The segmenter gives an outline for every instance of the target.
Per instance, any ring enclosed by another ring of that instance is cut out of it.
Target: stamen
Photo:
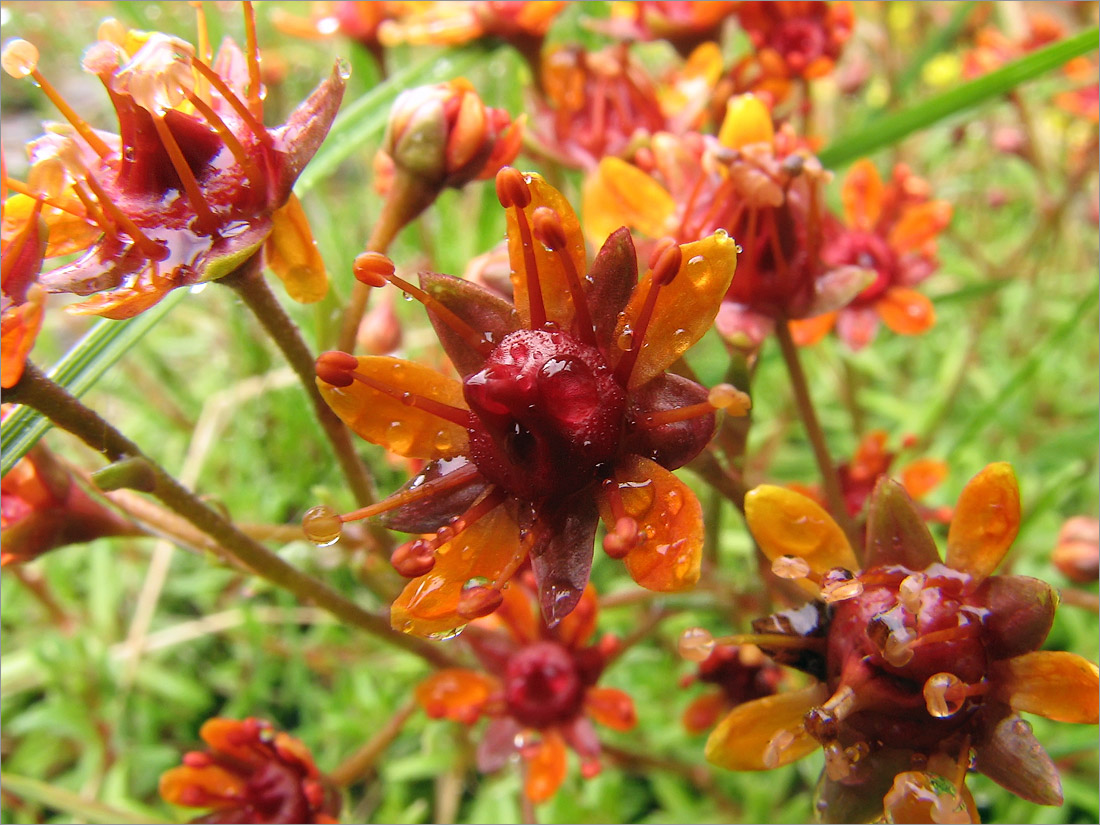
[[[47,206],[83,219],[88,216],[75,209],[72,205],[64,203],[53,197],[45,195],[28,185],[14,179],[4,178],[3,183],[4,187],[16,193],[40,200]],[[3,196],[6,200],[6,191]]]
[[[514,208],[519,231],[526,275],[531,329],[539,329],[545,326],[547,319],[544,299],[541,288],[531,229],[523,209],[531,203],[531,195],[522,173],[512,167],[504,167],[498,173],[496,179],[496,189],[499,201],[504,208]]]
[[[972,696],[984,695],[989,689],[988,683],[984,681],[973,684],[967,684],[950,672],[940,672],[928,678],[923,687],[923,694],[929,714],[937,718],[947,718],[961,710],[967,699]]]
[[[152,260],[162,260],[167,256],[169,251],[166,247],[148,238],[138,227],[109,197],[93,174],[86,170],[74,151],[66,158],[61,158],[72,171],[80,171],[83,181],[93,193],[99,205],[108,213],[110,217],[131,239],[145,257]],[[79,185],[73,187],[79,195]]]
[[[691,405],[645,414],[635,422],[634,428],[644,430],[705,416],[724,409],[731,415],[738,416],[746,414],[751,407],[749,396],[729,384],[719,384],[709,391],[707,401]]]
[[[567,241],[560,217],[554,210],[548,207],[537,207],[532,216],[533,235],[546,247],[557,254],[563,268],[574,306],[577,330],[580,338],[589,346],[596,347],[597,343],[594,326],[588,308],[586,296],[572,257],[567,248]]]
[[[396,389],[359,372],[355,371],[350,373],[353,379],[363,384],[400,401],[405,405],[420,409],[430,414],[465,428],[470,425],[471,413],[467,410],[449,405],[421,395]]]
[[[196,92],[188,93],[187,99],[217,132],[238,163],[242,166],[251,186],[262,190],[266,184],[266,179],[253,157],[244,147],[217,113]]]
[[[112,155],[111,149],[75,111],[37,69],[39,53],[34,45],[25,40],[16,39],[11,41],[4,47],[0,60],[3,68],[10,76],[19,79],[29,76],[37,83],[48,98],[88,144],[102,159]]]
[[[195,224],[200,233],[217,235],[218,219],[207,203],[198,182],[161,113],[155,111],[151,112],[154,126],[187,195],[188,199],[197,216]]]
[[[345,523],[365,519],[406,505],[419,500],[437,495],[467,484],[479,474],[475,465],[470,464],[446,475],[426,482],[416,487],[395,494],[379,502],[339,516],[340,522]]]
[[[249,130],[266,148],[271,149],[274,144],[273,139],[261,121],[254,116],[245,103],[233,92],[225,81],[208,65],[196,56],[192,61],[192,65],[197,70],[240,116]]]
[[[843,720],[858,710],[857,694],[851,685],[842,685],[823,705],[811,709],[806,715],[803,722],[806,732],[822,743],[835,741],[840,733],[839,726]]]
[[[614,527],[606,533],[603,540],[603,548],[609,557],[617,559],[623,558],[641,542],[641,534],[636,520],[627,514],[618,484],[614,479],[606,479],[603,483],[603,493],[615,519]]]
[[[247,59],[249,79],[248,98],[248,107],[256,119],[262,122],[263,112],[263,106],[261,95],[260,57],[256,29],[255,13],[251,1],[246,0],[243,4],[245,22]]]
[[[370,287],[379,287],[388,282],[401,289],[404,293],[413,297],[438,316],[445,325],[463,338],[464,342],[483,356],[490,354],[494,348],[492,343],[444,304],[429,293],[395,275],[393,263],[386,256],[376,252],[365,252],[356,257],[354,264],[354,272],[356,279]]]
[[[477,585],[470,587],[464,588],[460,595],[456,611],[461,617],[471,620],[489,615],[498,609],[503,602],[503,593],[498,589],[483,585]]]
[[[196,54],[200,56],[202,60],[209,62],[212,58],[212,54],[205,11],[201,0],[190,0],[190,4],[196,13],[197,43]],[[208,100],[209,88],[208,80],[201,76],[196,77],[195,94],[204,101]]]
[[[91,220],[112,240],[117,240],[119,236],[117,230],[114,225],[99,209],[91,195],[85,191],[80,181],[76,181],[73,186],[74,192],[84,207]]]
[[[435,565],[434,547],[428,539],[419,538],[405,543],[397,547],[391,555],[390,561],[395,570],[401,575],[407,578],[416,578],[429,572]]]
[[[645,334],[651,321],[660,290],[674,279],[680,269],[682,261],[682,250],[675,242],[666,239],[655,251],[651,264],[649,288],[635,324],[633,332],[633,344],[630,349],[625,350],[614,370],[614,379],[622,386],[627,386],[634,366],[643,347]]]

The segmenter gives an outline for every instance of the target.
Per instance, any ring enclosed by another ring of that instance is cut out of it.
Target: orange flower
[[[502,769],[516,753],[522,758],[525,768],[524,794],[534,803],[546,801],[554,795],[566,776],[566,745],[572,748],[580,758],[582,774],[588,779],[599,772],[600,743],[593,722],[621,731],[630,730],[637,721],[632,700],[621,690],[597,686],[601,673],[618,645],[613,637],[605,637],[597,644],[587,644],[594,633],[598,611],[595,590],[589,584],[573,612],[553,629],[544,622],[533,603],[534,593],[521,579],[503,591],[501,606],[493,616],[473,622],[466,637],[486,672],[452,668],[439,671],[417,687],[416,698],[430,716],[473,724],[483,715],[491,718],[477,751],[478,770],[488,773]]]
[[[636,2],[617,2],[612,4],[612,20],[607,29],[613,34],[623,39],[652,41],[661,39],[671,44],[685,58],[704,43],[720,41],[723,22],[736,12],[738,3],[727,0],[693,0],[670,2],[663,0],[640,0]]]
[[[41,327],[44,313],[45,293],[37,282],[47,248],[48,227],[41,216],[43,203],[40,199],[34,201],[31,212],[13,228],[10,240],[6,230],[0,243],[0,342],[0,387],[7,389],[14,386],[22,376],[26,361]],[[3,200],[3,224],[7,230],[9,216],[8,199]]]
[[[992,464],[972,479],[961,494],[948,536],[945,562],[941,562],[932,537],[900,484],[880,480],[870,502],[864,569],[858,570],[855,554],[836,523],[810,499],[782,487],[759,486],[746,497],[746,518],[752,533],[774,568],[819,601],[754,622],[762,647],[781,663],[793,664],[820,680],[801,690],[741,704],[723,720],[707,742],[707,759],[734,770],[764,770],[788,763],[824,746],[827,771],[819,790],[820,804],[847,822],[871,815],[898,775],[942,759],[958,766],[954,804],[965,808],[962,781],[973,750],[973,766],[1020,797],[1041,804],[1061,804],[1058,772],[1017,712],[1026,711],[1069,722],[1097,723],[1098,669],[1077,654],[1039,650],[1053,622],[1058,595],[1045,582],[1022,576],[992,575],[1015,538],[1021,515],[1016,480],[1008,464]],[[921,780],[903,777],[901,797],[918,793]],[[787,643],[768,644],[778,633]]]
[[[706,657],[698,664],[697,672],[680,681],[684,687],[696,681],[717,685],[717,690],[707,692],[695,698],[685,709],[681,718],[682,724],[689,733],[698,734],[712,728],[723,715],[742,703],[774,694],[783,676],[782,670],[773,663],[754,644],[711,647],[709,654],[700,650]],[[687,651],[681,650],[687,658]]]
[[[1094,583],[1100,575],[1100,522],[1096,518],[1077,516],[1067,520],[1060,529],[1052,555],[1052,563],[1070,580],[1077,583]]]
[[[52,254],[87,250],[78,260],[44,275],[40,280],[49,291],[97,295],[74,310],[114,318],[130,318],[155,304],[171,289],[217,279],[238,269],[266,244],[267,264],[282,278],[292,298],[307,302],[320,300],[327,290],[327,280],[303,210],[291,191],[294,182],[327,133],[341,101],[346,71],[338,66],[279,129],[264,127],[258,53],[250,4],[245,4],[250,46],[247,58],[228,40],[211,64],[204,29],[200,32],[200,49],[166,34],[130,31],[111,19],[100,26],[99,40],[84,53],[83,68],[103,82],[119,120],[118,136],[91,128],[37,70],[38,50],[25,40],[8,41],[3,54],[3,69],[15,77],[32,77],[64,114],[72,129],[53,130],[30,144],[32,175],[27,187],[8,180],[7,185],[24,196],[45,200]]]
[[[161,796],[170,803],[195,808],[209,808],[211,812],[197,818],[192,822],[304,823],[336,823],[340,805],[339,795],[319,773],[307,748],[298,740],[274,729],[270,723],[252,717],[241,721],[214,717],[203,724],[199,734],[209,747],[206,751],[192,751],[184,755],[182,766],[168,770],[160,778],[159,788]]]
[[[396,276],[388,259],[369,252],[357,261],[357,278],[373,285],[391,282],[422,302],[462,381],[406,360],[325,353],[317,361],[319,388],[331,407],[358,434],[403,456],[429,459],[428,468],[387,501],[343,517],[324,510],[310,515],[306,532],[322,541],[334,541],[344,520],[381,514],[385,525],[408,532],[434,534],[402,546],[393,556],[396,568],[414,578],[391,608],[393,627],[420,635],[448,636],[495,608],[490,595],[471,596],[462,589],[470,579],[486,579],[488,591],[497,593],[529,556],[537,582],[543,613],[551,627],[574,608],[588,580],[597,523],[601,517],[609,530],[603,545],[644,588],[665,591],[689,588],[698,578],[703,534],[701,508],[693,492],[670,472],[695,456],[712,437],[718,407],[744,413],[748,399],[727,384],[710,390],[664,371],[707,331],[732,277],[736,257],[733,243],[723,232],[687,245],[663,245],[639,283],[632,239],[625,227],[612,235],[588,269],[579,223],[562,195],[538,177],[506,168],[497,177],[498,196],[508,212],[509,255],[513,274],[514,305],[493,292],[453,277],[422,272],[419,288]]]
[[[903,164],[896,167],[891,181],[885,185],[872,161],[865,159],[855,163],[846,176],[841,193],[846,226],[832,225],[821,255],[825,263],[835,270],[848,267],[869,271],[874,280],[843,308],[794,325],[795,341],[804,346],[817,342],[833,327],[850,348],[857,351],[873,340],[880,320],[896,333],[906,335],[921,334],[933,326],[936,317],[930,299],[912,289],[937,269],[936,238],[952,220],[952,206],[946,201],[929,199],[926,184],[911,174]]]

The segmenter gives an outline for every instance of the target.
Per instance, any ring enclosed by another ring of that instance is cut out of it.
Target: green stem
[[[0,788],[7,794],[57,810],[72,814],[74,820],[103,823],[133,823],[137,825],[154,821],[144,814],[122,810],[58,787],[31,778],[8,773],[0,773]]]
[[[302,602],[317,604],[343,621],[373,635],[382,641],[418,655],[436,667],[454,666],[454,659],[437,646],[392,630],[387,618],[369,612],[320,581],[299,571],[240,530],[200,500],[111,425],[28,362],[20,382],[4,393],[4,401],[28,406],[37,410],[56,426],[73,434],[111,461],[134,457],[146,459],[153,471],[156,481],[152,494],[164,505],[219,542],[223,549],[264,579],[292,593]]]
[[[847,536],[857,554],[862,549],[862,541],[848,513],[843,496],[838,473],[828,450],[826,440],[811,399],[805,374],[802,368],[796,346],[792,338],[788,321],[778,320],[775,327],[776,335],[791,382],[797,408],[806,430],[822,480],[826,498],[831,514]]]
[[[405,723],[419,706],[415,698],[410,698],[402,706],[395,710],[380,729],[362,746],[330,773],[328,777],[337,787],[344,788],[363,778],[373,766],[384,751],[400,733]]]

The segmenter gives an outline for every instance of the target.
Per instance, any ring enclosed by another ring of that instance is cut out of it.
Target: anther
[[[503,602],[503,596],[500,590],[482,585],[475,586],[466,588],[461,592],[456,610],[458,614],[464,618],[472,620],[486,616],[497,610]]]
[[[604,536],[603,545],[604,550],[609,557],[616,559],[624,558],[638,543],[640,537],[636,520],[628,516],[620,516],[616,521],[613,529]]]
[[[532,230],[535,238],[551,251],[555,252],[562,266],[572,299],[576,318],[575,326],[582,340],[589,345],[595,347],[597,343],[594,326],[588,308],[586,295],[572,257],[567,248],[567,240],[560,216],[551,208],[543,206],[534,210],[532,217]]]
[[[720,383],[711,388],[708,392],[708,401],[713,407],[726,411],[728,415],[739,416],[745,415],[751,408],[752,404],[750,396],[746,393],[727,383]]]
[[[407,578],[416,578],[429,572],[435,566],[434,546],[430,541],[423,539],[416,539],[398,546],[391,555],[391,564],[398,573]]]
[[[303,531],[308,539],[315,544],[322,547],[331,545],[341,537],[343,522],[339,514],[332,508],[326,505],[318,505],[305,512],[302,523]]]
[[[660,241],[651,256],[650,267],[653,273],[653,279],[655,284],[663,286],[670,283],[678,272],[682,262],[682,249],[673,239],[665,238]]]
[[[534,236],[538,240],[551,251],[557,251],[565,248],[567,242],[560,218],[554,210],[548,207],[542,206],[534,210],[532,217],[532,228]]]
[[[354,277],[365,285],[376,288],[384,286],[388,283],[388,279],[395,274],[395,266],[390,258],[379,252],[368,251],[362,253],[356,257],[353,266]]]
[[[503,167],[497,174],[495,183],[498,200],[504,208],[516,207],[521,210],[531,203],[531,194],[523,174],[513,167]]]
[[[318,377],[330,385],[337,387],[345,387],[350,385],[354,380],[351,373],[358,368],[358,358],[348,353],[340,351],[328,351],[318,356],[315,362],[315,370]]]

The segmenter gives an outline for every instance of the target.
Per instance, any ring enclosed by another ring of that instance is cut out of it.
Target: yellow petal
[[[935,324],[935,310],[929,298],[912,289],[900,287],[891,287],[875,304],[875,310],[887,327],[897,334],[906,335],[917,335],[927,331]]]
[[[979,582],[994,572],[1016,537],[1020,521],[1020,504],[1017,480],[1010,465],[1002,462],[989,465],[972,479],[961,493],[949,529],[945,562],[948,566],[971,575]]]
[[[1095,664],[1073,653],[1057,651],[1039,651],[992,663],[991,670],[994,696],[1016,710],[1033,713],[1058,721],[1092,724],[1098,724],[1098,693],[1100,689],[1099,671]]]
[[[858,562],[842,530],[825,510],[811,499],[790,489],[769,485],[761,485],[748,493],[745,499],[746,519],[751,532],[767,558],[772,561],[786,555],[796,556],[806,561],[813,572],[820,576],[832,568],[839,567],[853,571],[859,570]],[[805,578],[795,582],[810,596],[818,595],[819,587]]]
[[[823,684],[817,683],[802,690],[768,696],[739,705],[722,720],[709,737],[705,749],[705,757],[709,762],[730,770],[767,770],[788,764],[809,754],[819,747],[819,743],[803,730],[803,720],[806,713],[827,699],[829,691]],[[776,747],[788,739],[784,747]]]
[[[627,515],[635,519],[643,541],[626,555],[624,562],[633,580],[647,589],[664,592],[681,590],[693,586],[699,579],[704,532],[701,505],[692,490],[674,475],[655,462],[637,455],[631,455],[615,469],[614,477]],[[611,529],[616,521],[606,495],[599,495],[598,504],[603,522]]]
[[[313,237],[305,212],[296,196],[292,193],[286,204],[272,214],[273,228],[266,242],[265,249],[267,266],[279,277],[291,298],[300,303],[314,303],[324,298],[328,290],[328,281],[323,262]]]
[[[586,178],[583,188],[583,209],[585,230],[589,239],[598,244],[622,225],[653,238],[659,238],[666,234],[676,209],[675,199],[647,173],[617,157],[606,157],[601,160],[597,171]]]
[[[635,290],[617,326],[613,340],[620,340],[628,329],[633,330],[635,347],[642,347],[628,381],[629,389],[636,389],[663,372],[709,330],[733,278],[737,261],[737,245],[724,231],[720,231],[699,241],[681,245],[682,261],[679,271],[670,283],[661,288],[648,328],[643,331],[638,329],[638,320],[652,285],[652,272],[647,272]]]
[[[841,196],[846,222],[849,227],[865,231],[871,231],[878,220],[881,213],[884,185],[881,177],[873,162],[868,159],[862,159],[854,164],[845,177],[841,192]]]
[[[566,248],[579,276],[582,280],[587,270],[585,245],[579,222],[571,206],[562,194],[535,173],[528,176],[531,201],[523,210],[530,223],[534,211],[543,205],[558,213],[566,240]],[[548,320],[557,324],[561,329],[570,329],[575,314],[568,281],[557,253],[547,250],[541,243],[533,241],[533,250]],[[508,252],[511,266],[515,305],[525,326],[530,327],[528,279],[520,232],[514,209],[507,209]]]
[[[750,93],[730,98],[718,137],[720,143],[727,147],[737,149],[753,143],[772,143],[774,139],[774,129],[771,114],[766,105],[758,98]]]
[[[447,458],[464,453],[468,444],[468,434],[465,428],[421,409],[407,405],[400,400],[357,381],[346,387],[334,387],[319,379],[316,383],[327,403],[352,430],[365,439],[405,457],[430,459]],[[400,392],[406,392],[425,397],[456,408],[467,409],[460,382],[433,369],[406,360],[383,356],[360,356],[356,371]]]
[[[508,579],[525,558],[525,548],[521,548],[518,528],[503,506],[498,506],[436,550],[436,562],[431,571],[410,581],[391,608],[391,625],[397,630],[428,638],[441,638],[449,636],[466,625],[468,620],[460,616],[457,610],[463,587],[471,578],[482,578],[495,582]]]

